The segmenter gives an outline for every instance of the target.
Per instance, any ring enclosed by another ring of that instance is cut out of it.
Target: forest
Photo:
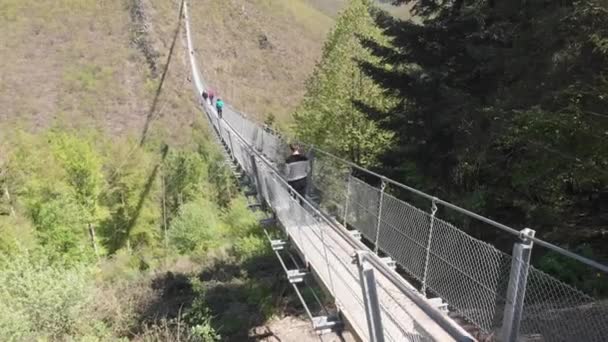
[[[208,130],[195,127],[193,143],[169,147],[157,138],[141,146],[136,139],[115,139],[93,131],[79,132],[58,128],[35,134],[19,131],[10,137],[10,146],[3,165],[0,183],[3,193],[0,216],[0,339],[5,341],[18,340],[118,340],[213,341],[247,336],[247,324],[261,323],[272,314],[277,273],[258,224],[259,217],[250,211],[221,155],[208,139]],[[238,313],[222,311],[230,301],[250,303],[250,309],[240,308]]]
[[[322,58],[308,82],[305,99],[294,113],[295,136],[410,186],[519,229],[530,226],[544,239],[597,260],[607,260],[606,233],[608,226],[608,67],[608,1],[561,1],[431,0],[414,2],[411,20],[397,19],[378,9],[368,0],[353,0],[339,18],[324,47]],[[580,266],[571,265],[549,253],[540,257],[541,268],[592,293],[606,295],[608,287],[606,277]],[[411,0],[395,0],[394,5],[410,5]],[[497,235],[485,234],[485,238],[494,244]]]

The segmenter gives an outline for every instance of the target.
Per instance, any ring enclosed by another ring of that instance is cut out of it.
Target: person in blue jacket
[[[223,110],[224,104],[224,103],[219,97],[216,101],[216,108],[218,115],[221,120],[222,117]]]

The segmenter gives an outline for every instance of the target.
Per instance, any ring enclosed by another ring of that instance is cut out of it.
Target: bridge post
[[[519,237],[521,241],[515,243],[513,249],[509,281],[504,312],[503,321],[501,332],[502,338],[501,340],[505,342],[514,342],[518,339],[522,316],[529,268],[533,242],[530,238],[534,237],[536,231],[526,228],[521,231]]]
[[[347,190],[344,203],[343,214],[343,225],[346,229],[348,227],[347,223],[348,215],[348,206],[350,198],[351,179],[352,173],[352,167],[350,167],[349,170],[348,178],[347,183]]]
[[[307,153],[307,157],[309,160],[309,167],[310,169],[307,176],[307,180],[306,185],[305,194],[307,198],[311,198],[312,185],[313,177],[313,171],[315,159],[314,148],[314,146],[311,146],[311,147]]]
[[[230,148],[230,155],[232,160],[235,160],[235,154],[232,136],[232,134],[229,130],[228,132],[228,136]]]
[[[369,340],[372,342],[385,342],[379,302],[376,285],[376,281],[373,268],[367,260],[366,262],[366,258],[370,252],[366,251],[358,251],[356,255],[356,262],[358,266],[363,297],[369,333]]]
[[[428,271],[430,259],[430,253],[434,226],[435,218],[438,208],[436,204],[438,198],[433,198],[432,203],[430,219],[428,239],[427,240],[425,260],[424,267],[422,283],[421,292],[426,298],[427,294],[426,291],[427,285],[427,281]]]
[[[374,244],[374,251],[377,255],[379,251],[379,240],[381,223],[382,213],[382,207],[385,191],[385,189],[387,185],[387,183],[384,177],[383,176],[381,183],[381,189],[378,206],[378,214],[376,228],[376,234]]]
[[[224,141],[222,131],[222,124],[221,119],[218,118],[220,117],[217,117],[218,129],[219,136],[220,140],[220,142],[222,142]]]
[[[256,196],[261,206],[264,211],[266,209],[263,196],[262,195],[262,188],[261,190],[262,183],[260,182],[260,178],[256,162],[256,159],[254,154],[253,153],[250,157],[252,167],[253,179],[256,192]]]

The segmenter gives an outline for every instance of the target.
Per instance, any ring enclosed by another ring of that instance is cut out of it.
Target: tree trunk
[[[4,193],[9,205],[10,214],[13,218],[16,215],[15,212],[14,208],[12,204],[11,197],[7,186],[5,186],[4,189]]]
[[[99,259],[99,255],[98,246],[97,246],[95,230],[92,224],[90,222],[88,225],[88,228],[92,243],[96,257]]]

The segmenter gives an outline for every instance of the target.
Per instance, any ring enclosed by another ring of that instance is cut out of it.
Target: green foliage
[[[128,244],[135,249],[156,245],[159,236],[162,213],[161,202],[161,188],[154,171],[158,162],[157,157],[153,153],[140,150],[134,150],[135,142],[131,142],[123,144],[108,144],[103,152],[106,162],[104,166],[107,176],[107,185],[101,197],[102,202],[108,209],[109,215],[101,224],[100,232],[110,253],[113,253]]]
[[[101,156],[94,149],[90,142],[72,135],[64,134],[51,134],[49,137],[51,144],[51,149],[55,158],[66,173],[66,180],[71,187],[78,205],[81,206],[86,215],[83,219],[88,222],[96,222],[105,216],[98,206],[98,200],[104,181]]]
[[[382,43],[386,41],[381,32],[374,24],[370,12],[370,3],[366,0],[356,0],[350,2],[349,6],[340,16],[324,47],[322,59],[308,83],[304,101],[294,114],[294,129],[298,138],[339,154],[363,165],[373,165],[378,155],[385,151],[392,141],[392,134],[380,128],[377,123],[369,119],[362,107],[372,106],[384,108],[391,102],[387,97],[383,96],[381,88],[374,84],[372,80],[361,72],[358,65],[362,61],[378,63],[379,59],[372,56],[360,43],[359,36]]]
[[[539,267],[544,271],[564,282],[573,286],[578,289],[595,297],[604,298],[608,295],[608,276],[605,274],[562,255],[554,252],[548,252],[539,260]],[[593,249],[588,245],[582,245],[577,248],[576,252],[588,258],[594,259]]]
[[[264,121],[264,125],[272,129],[274,129],[276,122],[276,117],[273,113],[269,113],[265,118]]]
[[[165,193],[168,210],[171,216],[176,214],[181,205],[197,198],[200,196],[209,192],[208,184],[205,182],[208,178],[208,171],[205,163],[199,154],[190,152],[181,151],[179,152],[170,152],[164,165],[165,180],[166,188]]]
[[[32,248],[36,245],[36,241],[34,229],[29,221],[20,217],[0,215],[0,254],[11,255],[17,254],[23,247],[27,249]]]
[[[69,336],[83,336],[89,333],[86,320],[87,306],[90,302],[92,286],[90,274],[86,267],[79,265],[64,267],[50,263],[43,256],[31,254],[26,251],[9,257],[4,254],[0,254],[0,309],[0,339],[5,341],[46,339],[59,340]]]
[[[69,260],[86,259],[92,257],[92,250],[86,226],[103,216],[103,210],[99,210],[96,198],[101,181],[99,174],[101,166],[86,143],[71,141],[64,135],[50,134],[38,137],[20,134],[11,151],[7,168],[7,188],[13,193],[18,207],[23,209],[35,227],[40,243],[56,258],[60,257]],[[89,166],[93,167],[90,171],[83,169]]]
[[[204,252],[213,247],[217,247],[218,244],[225,231],[216,206],[211,202],[203,198],[200,198],[195,201],[185,204],[180,210],[178,215],[172,222],[169,232],[169,242],[182,254],[197,252]]]
[[[245,199],[241,197],[235,199],[225,213],[221,214],[217,205],[205,198],[201,197],[182,206],[177,217],[173,220],[168,234],[171,245],[183,254],[195,253],[200,254],[223,245],[228,245],[240,240],[257,226],[257,218],[247,208]]]
[[[249,260],[261,256],[265,255],[269,253],[269,247],[268,242],[266,238],[258,234],[250,234],[243,237],[239,237],[234,244],[234,249],[235,253],[240,260]]]
[[[92,261],[94,256],[91,231],[97,234],[96,245],[101,254],[112,254],[123,248],[134,250],[142,259],[142,267],[148,267],[159,254],[153,251],[162,245],[165,230],[184,205],[195,202],[201,204],[204,212],[216,217],[221,227],[208,226],[215,231],[224,231],[222,208],[227,208],[226,215],[228,222],[242,228],[253,221],[242,216],[246,206],[240,202],[231,203],[237,189],[217,153],[206,146],[207,140],[200,140],[197,151],[192,149],[170,150],[166,156],[150,149],[139,148],[135,141],[125,140],[117,143],[96,135],[81,135],[65,132],[56,131],[36,136],[23,133],[16,134],[1,182],[11,194],[17,213],[16,222],[32,222],[37,242],[54,258],[72,261]],[[192,219],[195,210],[191,204],[184,213],[174,235],[185,234],[184,220]],[[14,248],[10,229],[3,224],[1,229],[6,232],[0,245],[6,250]]]
[[[379,12],[375,20],[389,38],[390,45],[363,38],[363,44],[385,65],[363,61],[362,70],[382,87],[385,93],[399,97],[399,101],[388,107],[374,106],[370,111],[382,128],[393,132],[398,139],[383,158],[382,171],[388,176],[481,212],[508,224],[533,227],[542,237],[577,244],[604,238],[600,231],[608,224],[604,215],[608,182],[605,136],[608,131],[607,98],[608,57],[604,45],[608,32],[606,1],[538,2],[481,2],[461,1],[445,2],[432,0],[416,3],[415,8],[424,24],[397,20]],[[397,3],[409,3],[413,1],[401,0]]]
[[[201,282],[201,281],[194,277],[190,279],[195,296],[194,302],[185,315],[185,319],[191,327],[191,333],[194,338],[194,341],[209,342],[217,341],[221,340],[221,336],[216,332],[211,323],[211,313],[204,299],[204,294],[205,288]]]
[[[224,223],[233,231],[235,235],[242,236],[246,233],[251,231],[258,226],[258,217],[249,210],[247,201],[245,197],[240,196],[233,199],[222,218]]]

